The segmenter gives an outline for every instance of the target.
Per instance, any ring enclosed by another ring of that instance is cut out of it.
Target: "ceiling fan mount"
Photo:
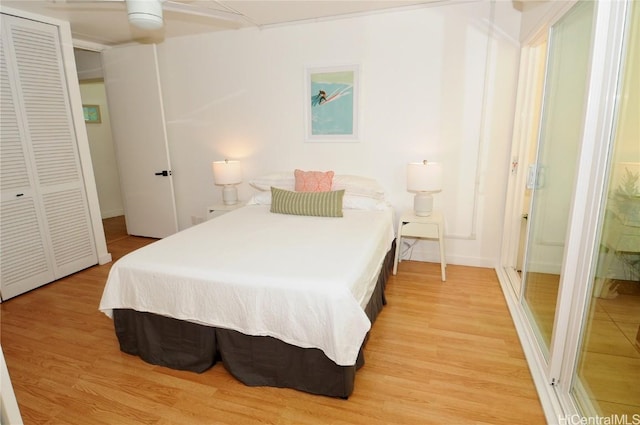
[[[153,30],[160,29],[163,25],[163,10],[171,12],[204,17],[212,19],[239,23],[245,21],[254,24],[250,19],[235,10],[216,1],[212,2],[224,8],[224,10],[194,6],[179,1],[169,0],[118,0],[125,2],[127,7],[128,19],[132,25],[145,30]]]
[[[144,30],[151,31],[161,29],[164,24],[163,12],[169,12],[177,14],[192,15],[219,21],[233,22],[238,24],[243,23],[249,23],[253,24],[251,20],[242,14],[230,7],[216,0],[210,1],[208,7],[206,3],[201,5],[180,0],[46,0],[54,4],[62,4],[66,6],[70,6],[82,4],[121,3],[125,3],[129,23],[133,26]]]
[[[156,30],[162,28],[163,24],[163,15],[162,2],[165,0],[125,0],[129,22],[134,26],[146,30]]]

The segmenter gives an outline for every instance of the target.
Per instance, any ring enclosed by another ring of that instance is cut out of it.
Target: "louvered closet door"
[[[53,267],[48,248],[44,244],[44,233],[43,222],[34,198],[34,184],[31,178],[30,165],[23,145],[24,135],[15,108],[14,100],[16,96],[10,83],[10,76],[5,57],[5,44],[3,36],[0,40],[0,276],[2,297],[5,299],[24,292],[54,279]]]
[[[59,278],[97,263],[97,257],[77,148],[75,133],[71,116],[57,27],[55,26],[3,15],[2,22],[4,53],[14,94],[14,109],[23,130],[23,146],[31,166],[35,206],[42,213],[44,233],[43,243],[52,260],[54,278]],[[2,246],[3,253],[12,249],[12,245]],[[7,298],[3,281],[3,298]]]

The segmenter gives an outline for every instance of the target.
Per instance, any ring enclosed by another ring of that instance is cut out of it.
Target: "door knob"
[[[167,176],[171,175],[171,171],[163,170],[164,171],[154,173],[157,176]]]

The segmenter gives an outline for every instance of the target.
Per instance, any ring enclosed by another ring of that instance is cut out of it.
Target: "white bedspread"
[[[363,310],[373,291],[384,257],[394,238],[392,209],[381,211],[345,210],[342,218],[295,216],[270,213],[268,205],[250,205],[175,234],[131,253],[120,259],[112,266],[99,309],[112,318],[112,309],[128,308],[213,326],[236,330],[248,335],[272,336],[290,344],[306,348],[318,348],[339,365],[347,366],[355,363],[361,345],[371,324]]]

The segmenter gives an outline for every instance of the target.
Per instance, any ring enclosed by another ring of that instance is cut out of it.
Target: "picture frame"
[[[100,106],[98,105],[83,105],[83,111],[85,123],[101,123],[101,119]]]
[[[322,67],[307,68],[305,78],[306,142],[353,142],[359,140],[359,106],[358,102],[359,94],[359,67],[355,65],[342,66]]]

